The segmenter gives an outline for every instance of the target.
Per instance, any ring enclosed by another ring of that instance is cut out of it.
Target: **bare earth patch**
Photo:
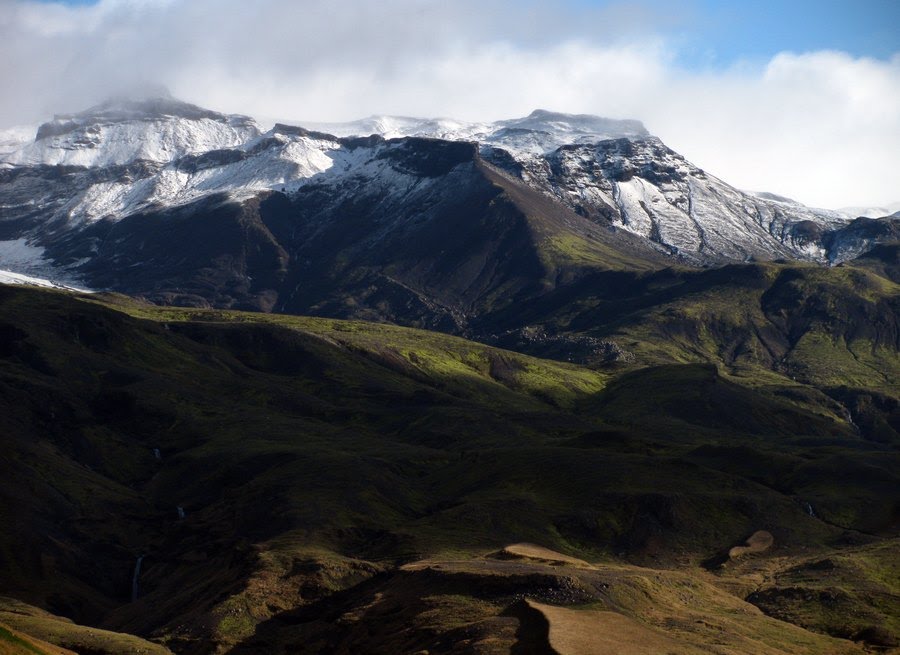
[[[575,567],[593,569],[595,567],[587,562],[546,548],[535,544],[527,543],[517,543],[506,547],[491,556],[497,559],[528,559],[546,563],[575,566]]]
[[[747,540],[743,546],[735,546],[729,550],[728,555],[730,559],[734,559],[746,554],[766,552],[774,544],[774,537],[767,531],[761,530],[753,533]]]
[[[549,625],[549,646],[560,655],[656,655],[662,653],[669,655],[699,655],[705,651],[679,642],[628,617],[616,612],[584,610],[576,610],[547,605],[528,600],[528,606],[542,613]]]

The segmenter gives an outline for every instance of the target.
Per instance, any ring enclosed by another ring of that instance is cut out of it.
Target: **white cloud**
[[[643,119],[650,129],[697,164],[739,187],[773,191],[821,206],[888,203],[900,197],[900,55],[887,61],[858,58],[839,52],[781,53],[763,65],[736,65],[727,70],[689,71],[677,65],[678,48],[657,35],[679,19],[622,3],[598,11],[507,0],[394,0],[346,2],[271,0],[243,3],[232,0],[103,0],[94,6],[74,8],[19,0],[0,0],[0,58],[16,65],[0,67],[0,125],[38,121],[54,112],[79,110],[112,94],[149,84],[165,84],[177,96],[216,109],[269,117],[329,121],[382,113],[488,119],[523,115],[536,107]]]
[[[830,207],[858,204],[886,203],[900,196],[900,54],[887,61],[876,61],[834,52],[819,52],[802,55],[783,53],[776,56],[758,73],[730,71],[714,75],[688,76],[668,81],[665,107],[648,107],[647,121],[673,147],[697,163],[730,182],[744,188],[775,191],[811,204]]]

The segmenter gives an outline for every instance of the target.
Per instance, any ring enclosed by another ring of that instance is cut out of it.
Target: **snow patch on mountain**
[[[0,162],[2,162],[3,158],[20,149],[33,141],[37,130],[37,126],[31,125],[26,126],[17,126],[0,130]]]
[[[22,270],[37,270],[46,265],[44,258],[44,248],[28,243],[26,239],[22,238],[13,240],[0,241],[0,261],[7,267],[11,267]]]
[[[0,241],[0,283],[13,284],[28,284],[40,286],[85,290],[78,285],[78,280],[69,274],[63,269],[57,268],[52,262],[45,258],[45,249],[28,241],[24,237],[19,239]]]
[[[68,222],[89,222],[104,218],[119,219],[151,206],[175,206],[188,203],[213,193],[243,194],[276,189],[295,190],[304,183],[338,164],[343,170],[352,165],[348,160],[350,153],[345,152],[338,141],[317,139],[304,136],[286,136],[270,130],[232,148],[219,148],[179,157],[160,166],[145,168],[145,176],[135,179],[131,177],[98,181],[83,188],[69,198],[54,215]]]
[[[835,210],[824,208],[810,207],[796,200],[782,196],[769,192],[745,192],[749,195],[764,200],[768,204],[773,204],[782,206],[791,211],[811,212],[830,223],[846,223],[846,218],[856,218],[845,210]]]
[[[89,289],[53,280],[27,275],[6,270],[0,270],[0,284],[39,286],[37,287],[64,289],[86,293],[94,293],[94,291]]]

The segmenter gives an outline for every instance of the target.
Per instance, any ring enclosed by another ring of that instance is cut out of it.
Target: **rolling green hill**
[[[654,304],[620,306],[615,318],[593,299],[572,315],[570,334],[613,336],[634,358],[593,367],[545,360],[437,333],[357,321],[151,306],[125,297],[0,287],[0,431],[4,436],[0,475],[0,592],[80,623],[154,639],[178,653],[251,649],[258,626],[300,608],[363,596],[407,563],[429,558],[468,560],[512,543],[531,542],[585,559],[706,573],[700,565],[759,529],[772,532],[778,557],[876,544],[897,534],[900,511],[900,460],[896,438],[896,294],[891,282],[867,272],[791,269],[774,264],[739,267],[730,272],[641,274],[640,285],[661,287]],[[462,600],[450,602],[433,631],[466,624],[480,584],[448,588]],[[756,320],[769,331],[748,338],[770,350],[735,346],[736,334]],[[873,618],[898,596],[889,582],[886,601],[852,597]],[[826,619],[799,621],[825,633],[833,627]],[[143,556],[136,600],[132,597],[137,557]],[[814,334],[826,334],[830,348],[811,342]],[[848,420],[868,412],[866,425]],[[507,591],[489,600],[504,605]],[[452,638],[440,652],[455,652]]]

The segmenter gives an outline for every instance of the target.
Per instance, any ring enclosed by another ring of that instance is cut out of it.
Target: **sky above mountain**
[[[329,1],[256,0],[115,0],[51,2],[0,0],[0,58],[16,64],[0,67],[0,126],[37,122],[57,112],[77,111],[114,94],[142,92],[163,85],[175,96],[214,109],[298,122],[348,120],[372,114],[396,114],[486,120],[525,115],[536,108],[643,120],[651,131],[703,168],[742,188],[771,191],[819,206],[870,205],[896,201],[900,193],[900,4],[893,0],[754,2],[699,0],[677,3],[648,0],[643,2],[462,0],[449,3],[433,0]]]

